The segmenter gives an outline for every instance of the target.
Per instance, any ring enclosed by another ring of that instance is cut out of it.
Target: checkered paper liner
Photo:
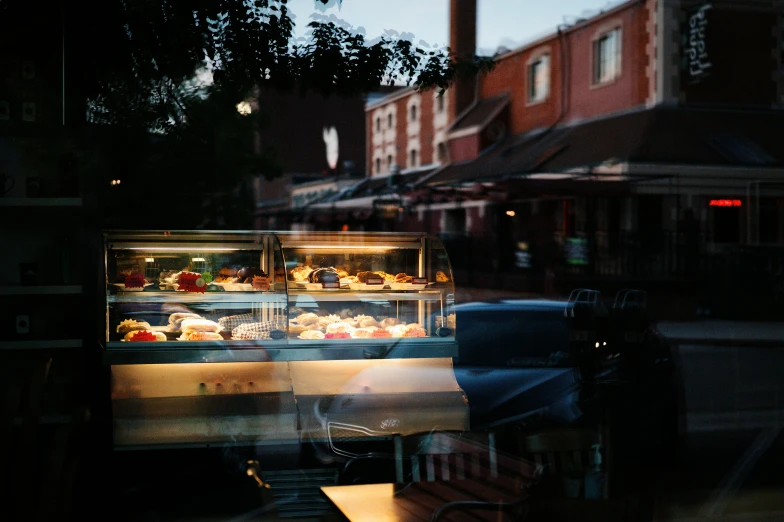
[[[224,330],[233,331],[237,327],[244,324],[253,323],[257,321],[253,314],[249,313],[245,313],[247,314],[242,314],[223,317],[218,320],[218,324],[223,327]]]
[[[274,328],[274,323],[270,322],[248,322],[237,326],[232,329],[232,339],[237,340],[254,340],[271,339],[270,333]]]

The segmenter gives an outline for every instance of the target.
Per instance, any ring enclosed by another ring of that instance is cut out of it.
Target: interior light
[[[148,258],[145,258],[145,262],[150,263],[154,263],[154,258],[150,258],[152,257]]]
[[[199,257],[197,258],[193,258],[193,261],[196,262],[206,262],[205,258]]]
[[[605,346],[607,345],[607,342],[603,342],[602,345]]]
[[[516,214],[514,210],[508,210],[507,212],[506,210],[506,215],[510,217],[514,217]]]
[[[157,252],[180,251],[190,251],[195,250],[195,248],[185,247],[129,247],[128,250],[141,251],[153,251]],[[198,249],[203,251],[214,252],[223,252],[236,251],[240,249],[235,248],[205,248],[199,247]]]
[[[600,347],[600,343],[598,342],[596,342],[595,345],[596,348],[599,348]]]
[[[364,245],[300,245],[295,247],[294,246],[290,247],[284,246],[284,249],[288,248],[307,249],[328,249],[333,250],[346,249],[350,250],[361,249],[390,249],[401,248],[396,246],[386,245],[376,245],[372,246]]]
[[[244,115],[248,115],[250,114],[252,109],[250,103],[248,102],[241,102],[236,105],[236,109],[239,114]]]

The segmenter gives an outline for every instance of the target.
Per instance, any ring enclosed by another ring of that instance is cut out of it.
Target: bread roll
[[[148,322],[142,321],[138,321],[131,319],[121,321],[117,328],[117,333],[125,333],[135,331],[144,330],[148,330],[152,327]]]
[[[224,339],[221,334],[215,332],[199,331],[191,331],[187,332],[183,332],[179,339],[189,341],[219,341]]]
[[[328,325],[326,329],[326,333],[350,333],[355,329],[351,325],[346,322],[336,322]]]
[[[374,327],[370,327],[368,328],[358,328],[351,332],[351,338],[372,338],[374,331],[378,329]]]
[[[395,318],[387,318],[383,320],[380,322],[381,327],[385,328],[395,326],[400,324],[399,320]]]
[[[324,339],[325,335],[324,333],[317,330],[311,330],[302,332],[298,338],[311,340]]]
[[[182,332],[211,332],[215,333],[220,332],[222,328],[218,323],[204,319],[185,319],[181,325]]]
[[[319,319],[315,313],[306,313],[299,315],[296,319],[297,323],[301,325],[306,326],[317,323]]]

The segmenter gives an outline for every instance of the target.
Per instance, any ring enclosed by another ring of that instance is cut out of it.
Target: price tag
[[[143,288],[145,283],[143,274],[129,274],[131,275],[126,275],[125,280],[125,288]]]
[[[375,278],[377,277],[372,278],[368,277],[370,278],[367,278],[366,283],[368,285],[383,285],[384,283],[384,279],[382,278]]]
[[[252,288],[256,290],[268,291],[270,288],[270,278],[265,276],[253,276],[252,281]]]
[[[428,283],[428,279],[426,278],[412,278],[412,284],[419,285],[427,285]]]
[[[325,289],[340,289],[340,283],[339,281],[337,282],[322,282],[322,288]]]

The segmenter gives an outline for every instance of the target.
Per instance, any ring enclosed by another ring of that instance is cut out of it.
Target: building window
[[[390,130],[393,126],[393,116],[390,114],[387,119],[388,119],[388,127]]]
[[[621,67],[621,28],[616,28],[599,36],[593,43],[593,84],[601,84],[611,82],[620,77]]]
[[[550,59],[549,55],[543,55],[534,61],[529,65],[528,76],[528,101],[533,103],[543,101],[548,98],[550,89]]]
[[[412,167],[416,167],[417,165],[417,151],[415,150],[411,150],[410,153],[410,162],[409,166]]]
[[[380,173],[381,171],[381,160],[380,158],[376,158],[375,163],[375,169],[376,173]]]
[[[417,107],[416,105],[412,105],[410,109],[410,117],[411,121],[416,121],[417,115]]]
[[[392,155],[388,155],[387,158],[387,168],[390,169],[392,168]]]
[[[442,142],[437,145],[437,153],[438,161],[441,163],[445,163],[447,159],[447,149],[446,144]]]
[[[445,96],[441,95],[437,97],[437,109],[440,114],[444,111],[444,97]]]
[[[382,118],[378,117],[376,119],[376,131],[379,132],[381,131],[381,119]]]

